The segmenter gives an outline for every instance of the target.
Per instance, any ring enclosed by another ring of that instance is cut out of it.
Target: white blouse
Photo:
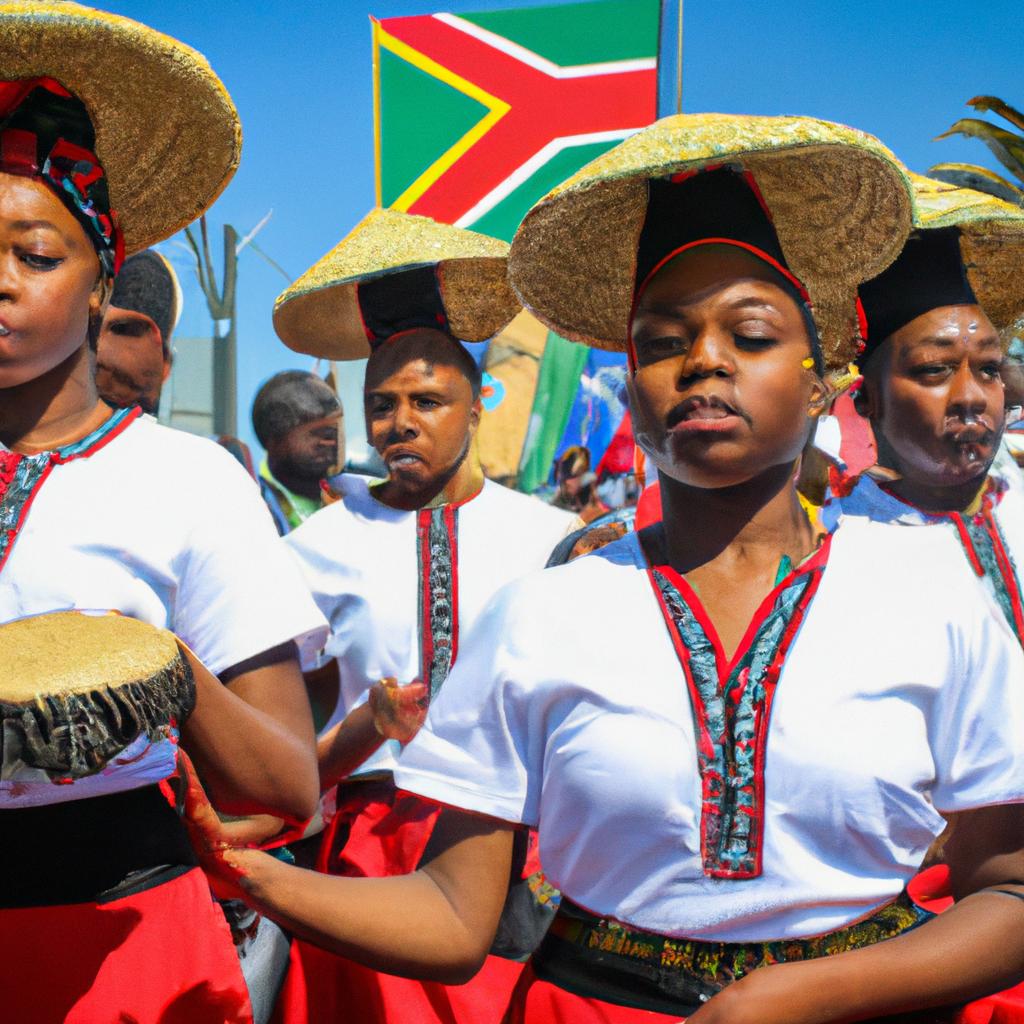
[[[703,789],[698,763],[695,705],[635,534],[566,566],[527,577],[503,589],[485,611],[418,737],[406,749],[395,777],[400,787],[459,808],[539,827],[541,861],[550,881],[581,906],[638,927],[673,936],[726,941],[758,941],[815,935],[847,925],[899,894],[944,823],[940,813],[1024,800],[1024,655],[988,602],[953,539],[943,531],[911,531],[855,520],[836,531],[813,593],[781,664],[767,726],[755,750],[756,816],[763,827],[760,869],[742,877],[717,876],[702,852]]]
[[[840,522],[857,519],[906,527],[933,526],[948,532],[957,540],[965,557],[991,597],[1002,608],[1001,613],[1024,641],[1024,602],[1021,591],[1021,569],[1024,565],[1024,490],[1016,464],[997,460],[989,474],[987,491],[977,515],[933,514],[910,505],[881,487],[868,476],[861,476],[850,494],[842,497],[830,496],[822,511],[822,518],[827,527],[833,528]]]
[[[11,481],[0,480],[0,622],[63,609],[113,610],[175,632],[215,675],[288,640],[317,650],[327,629],[297,570],[282,548],[256,484],[227,452],[213,442],[162,426],[135,410],[118,412],[94,434],[54,456],[34,456],[29,463],[0,448],[0,469],[7,465]],[[151,744],[142,737],[102,772],[70,785],[54,785],[41,773],[0,780],[0,806],[10,807],[80,798],[152,784],[174,771],[174,745],[170,739]]]
[[[340,480],[342,499],[321,510],[282,540],[293,553],[319,608],[330,623],[330,633],[319,659],[311,659],[306,668],[335,657],[340,671],[340,699],[324,731],[343,719],[379,679],[393,677],[403,684],[430,675],[430,652],[423,643],[432,639],[440,652],[444,643],[452,644],[449,664],[436,664],[435,685],[439,685],[460,651],[462,640],[491,596],[504,584],[544,565],[551,552],[576,521],[573,515],[490,481],[469,501],[432,510],[404,511],[385,506],[372,495],[367,478],[346,473]],[[365,770],[392,769],[398,744],[386,745],[364,766]],[[434,567],[434,609],[424,598]],[[433,541],[424,533],[433,521],[440,531]]]

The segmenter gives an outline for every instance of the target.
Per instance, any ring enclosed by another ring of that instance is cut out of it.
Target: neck
[[[467,447],[459,461],[442,477],[420,487],[407,486],[401,479],[390,479],[382,485],[376,496],[383,503],[394,508],[409,511],[463,502],[478,493],[483,484],[483,472],[470,440]]]
[[[288,465],[277,460],[268,452],[267,463],[273,477],[292,493],[313,500],[320,499],[320,478],[312,479],[306,476],[297,475],[289,469]]]
[[[668,565],[683,574],[714,562],[770,563],[774,568],[782,555],[788,555],[794,563],[801,561],[814,546],[815,533],[799,502],[794,483],[794,466],[784,465],[774,467],[757,477],[738,485],[716,489],[696,488],[660,475],[662,511],[662,556]]]
[[[8,448],[28,454],[53,449],[80,439],[95,429],[111,414],[109,408],[99,400],[94,383],[91,353],[88,344],[84,344],[63,363],[44,374],[23,384],[0,391],[0,441]]]
[[[888,490],[903,501],[923,511],[938,513],[949,512],[962,512],[968,510],[976,501],[987,480],[987,473],[961,484],[948,486],[933,486],[914,482],[902,477],[886,485]]]

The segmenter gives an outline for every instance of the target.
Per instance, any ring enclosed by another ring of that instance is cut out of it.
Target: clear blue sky
[[[916,171],[941,161],[975,162],[998,168],[981,143],[960,139],[930,141],[959,117],[972,115],[964,100],[979,93],[995,94],[1016,105],[1024,104],[1024,78],[1020,71],[1020,5],[1003,0],[968,5],[961,0],[792,0],[774,3],[757,0],[685,0],[684,110],[773,114],[802,113],[842,121],[876,134]],[[212,226],[228,221],[245,233],[271,208],[274,216],[257,241],[294,277],[334,245],[374,203],[370,18],[525,6],[522,0],[270,0],[258,5],[245,0],[96,0],[99,5],[145,22],[184,41],[205,54],[228,87],[240,111],[245,138],[241,170],[209,215]],[[311,361],[287,351],[273,332],[269,313],[285,280],[253,252],[244,253],[241,259],[239,305],[239,430],[253,444],[247,414],[259,383],[278,369],[311,366]],[[210,333],[197,290],[190,288],[183,332]],[[349,407],[349,422],[360,413]]]

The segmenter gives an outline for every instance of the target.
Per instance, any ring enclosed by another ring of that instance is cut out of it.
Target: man
[[[573,515],[484,479],[473,445],[482,413],[480,368],[460,342],[485,340],[510,321],[518,308],[505,282],[505,243],[417,217],[381,210],[373,213],[278,300],[274,325],[287,345],[309,354],[341,360],[368,356],[364,393],[367,436],[388,469],[385,482],[347,474],[334,483],[340,497],[286,538],[331,629],[319,672],[310,674],[311,694],[325,724],[319,742],[321,782],[338,806],[320,851],[319,868],[337,874],[381,876],[414,868],[434,828],[438,807],[396,791],[391,776],[402,742],[412,737],[457,657],[460,642],[500,586],[543,564],[573,521]],[[342,1015],[365,1022],[496,1022],[521,966],[493,956],[480,977],[458,988],[388,977],[303,946],[312,1020]]]
[[[97,349],[96,385],[101,397],[115,409],[138,405],[148,414],[157,415],[163,385],[172,370],[171,335],[180,317],[181,293],[175,274],[169,263],[155,250],[149,249],[128,257],[115,279],[111,300],[103,321]]]
[[[343,409],[337,395],[324,381],[311,372],[292,370],[276,374],[263,385],[255,398],[252,411],[252,422],[257,438],[267,452],[259,470],[259,481],[264,498],[282,535],[297,527],[321,507],[321,482],[344,455]]]

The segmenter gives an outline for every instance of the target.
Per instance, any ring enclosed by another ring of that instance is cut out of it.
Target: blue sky
[[[741,0],[685,0],[683,110],[773,114],[804,113],[841,121],[876,134],[916,171],[941,161],[975,162],[998,168],[982,144],[962,139],[930,141],[956,119],[972,115],[964,100],[979,93],[995,94],[1016,105],[1024,104],[1024,77],[1020,72],[1020,5],[1001,0],[969,5],[960,0],[792,0],[783,4]],[[374,204],[370,14],[380,17],[526,6],[519,0],[343,0],[302,2],[231,0],[98,0],[105,8],[143,21],[203,51],[226,84],[240,110],[245,138],[241,170],[209,215],[219,243],[219,224],[230,221],[244,234],[272,208],[274,216],[258,238],[259,245],[295,277],[323,254]],[[269,318],[273,302],[287,281],[251,250],[241,258],[239,304],[239,432],[254,445],[247,415],[258,384],[277,370],[312,365],[278,343]],[[184,334],[209,334],[209,321],[197,290],[185,279],[188,307],[180,329]],[[349,424],[361,413],[349,407]]]

